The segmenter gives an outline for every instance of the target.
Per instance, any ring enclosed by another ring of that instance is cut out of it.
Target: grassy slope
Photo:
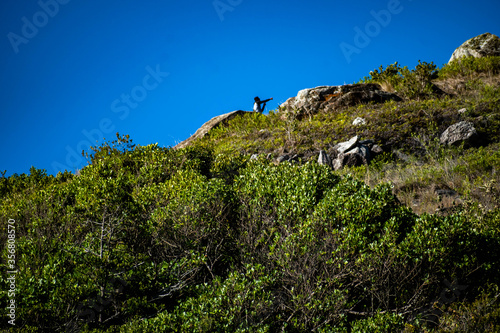
[[[341,109],[331,113],[319,113],[303,120],[287,119],[277,110],[271,111],[269,115],[251,114],[234,119],[226,126],[214,130],[205,138],[194,145],[212,147],[218,154],[265,154],[275,158],[284,153],[300,154],[303,160],[316,159],[320,149],[331,151],[334,145],[358,134],[362,139],[373,139],[387,151],[370,165],[342,170],[342,174],[349,173],[373,186],[383,182],[393,183],[395,193],[401,201],[418,213],[449,212],[452,207],[459,205],[473,205],[485,211],[498,207],[500,186],[499,177],[500,155],[498,151],[500,140],[500,88],[499,61],[496,57],[483,66],[484,60],[470,60],[462,66],[453,64],[440,69],[439,77],[432,82],[446,92],[445,96],[432,95],[421,99],[406,99],[400,102],[371,105],[362,105]],[[439,144],[439,136],[449,126],[464,119],[473,122],[482,139],[481,147],[444,147]],[[438,196],[437,190],[453,190],[458,194],[442,197]],[[352,126],[355,117],[363,117],[368,123],[362,126]],[[464,114],[457,111],[464,108],[468,109]]]

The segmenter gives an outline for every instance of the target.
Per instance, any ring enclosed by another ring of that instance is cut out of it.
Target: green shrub
[[[407,99],[423,98],[431,96],[435,90],[431,80],[436,78],[438,73],[437,68],[433,63],[421,62],[419,59],[417,67],[411,70],[406,67],[401,67],[397,62],[386,67],[381,66],[370,73],[370,77],[365,77],[362,82],[370,82],[382,84],[390,87]]]
[[[212,176],[218,178],[224,179],[227,183],[232,183],[233,179],[238,175],[240,170],[245,166],[249,159],[248,155],[246,156],[242,154],[218,154],[215,158],[212,164],[212,167],[210,171]]]
[[[397,61],[393,64],[389,65],[385,68],[381,65],[379,68],[374,70],[370,72],[370,76],[363,79],[362,82],[369,83],[387,83],[394,88],[399,85],[402,78],[400,73],[402,69]]]
[[[359,320],[354,322],[351,328],[351,333],[367,333],[396,332],[400,332],[404,330],[405,326],[403,316],[397,314],[391,313],[378,313],[373,316],[367,319]]]
[[[231,272],[227,278],[216,277],[212,282],[198,285],[194,291],[195,296],[189,298],[170,312],[163,312],[154,318],[132,322],[122,327],[120,332],[226,332],[272,332],[271,328],[273,324],[269,319],[272,314],[273,298],[269,288],[273,285],[273,277],[266,272],[261,266],[253,266],[247,265],[243,273]]]
[[[477,58],[471,56],[455,60],[445,65],[440,69],[438,74],[440,78],[463,77],[472,77],[475,75],[483,73],[491,75],[500,74],[500,57],[496,56],[492,56]]]
[[[402,68],[400,72],[403,78],[400,83],[396,86],[396,90],[402,94],[405,97],[409,99],[417,99],[430,96],[434,93],[435,87],[431,81],[437,77],[437,67],[432,63],[421,62],[420,59],[418,64],[411,72],[406,66]]]

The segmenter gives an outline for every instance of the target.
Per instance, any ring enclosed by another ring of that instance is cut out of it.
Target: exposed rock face
[[[332,167],[332,162],[330,158],[327,153],[323,150],[321,150],[318,159],[318,164],[322,165],[326,165]]]
[[[373,157],[378,154],[383,152],[383,150],[371,140],[367,140],[359,141],[359,137],[355,136],[348,141],[337,144],[333,149],[334,161],[329,157],[325,151],[321,150],[318,160],[318,164],[323,164],[331,166],[335,171],[343,168],[346,166],[353,166],[368,165]]]
[[[339,96],[328,101],[328,103],[324,105],[325,111],[330,111],[340,107],[346,107],[360,104],[377,103],[381,103],[392,100],[401,101],[400,97],[393,93],[383,91],[380,85],[376,84],[354,84],[350,85],[345,85],[340,87],[340,94]]]
[[[209,133],[209,131],[213,129],[235,117],[247,113],[252,113],[248,111],[237,110],[224,114],[214,117],[200,127],[192,136],[178,144],[174,148],[178,149],[187,147],[193,141],[197,139],[202,138]]]
[[[450,126],[446,129],[442,134],[440,138],[440,143],[444,145],[457,145],[464,141],[468,144],[472,144],[477,138],[477,132],[472,122],[463,121]]]
[[[345,152],[349,151],[357,146],[359,140],[359,136],[355,136],[348,141],[337,144],[334,148],[334,149],[337,153],[338,154],[342,154]]]
[[[391,100],[398,101],[402,99],[395,94],[383,91],[379,84],[354,84],[338,86],[322,86],[314,88],[306,89],[299,91],[296,97],[291,97],[284,103],[280,107],[288,113],[293,113],[298,117],[315,114],[322,110],[330,111],[340,107],[357,105],[357,104],[370,102],[379,103]]]
[[[500,56],[500,38],[497,36],[490,33],[486,33],[470,39],[465,42],[459,47],[455,50],[450,59],[449,62],[465,57],[472,56],[478,58],[488,56]]]
[[[368,156],[362,156],[363,153],[360,148],[356,148],[351,151],[338,155],[337,159],[334,161],[333,166],[335,170],[341,169],[347,166],[351,167],[363,165],[363,164],[367,165],[369,160]],[[363,151],[366,152],[366,150]]]
[[[321,104],[326,101],[329,97],[340,93],[339,86],[322,86],[314,88],[308,89],[304,89],[299,91],[296,97],[291,97],[284,103],[280,107],[288,111],[292,111],[296,110],[301,113],[306,114],[312,114],[316,113]]]

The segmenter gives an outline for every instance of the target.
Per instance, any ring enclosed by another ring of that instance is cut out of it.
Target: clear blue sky
[[[435,63],[440,66],[448,61],[454,49],[467,39],[486,32],[500,35],[500,0],[455,1],[395,0],[374,1],[290,0],[265,1],[261,0],[142,0],[2,0],[0,4],[1,127],[0,138],[0,170],[7,170],[7,174],[28,173],[31,166],[44,169],[51,175],[64,168],[73,172],[86,164],[79,154],[102,136],[114,140],[116,132],[129,134],[136,144],[145,145],[153,143],[168,147],[186,139],[211,117],[238,109],[251,110],[254,96],[275,98],[267,107],[272,110],[302,89],[323,85],[335,85],[357,81],[378,66],[398,62],[413,68],[419,60]]]

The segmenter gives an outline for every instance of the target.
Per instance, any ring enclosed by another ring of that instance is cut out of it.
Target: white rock
[[[477,132],[474,127],[473,123],[467,121],[463,121],[450,126],[446,129],[442,134],[440,138],[440,143],[444,145],[449,145],[458,144],[465,140],[469,141],[473,139],[477,136]]]
[[[500,56],[500,38],[497,36],[490,33],[486,33],[470,39],[465,42],[455,50],[450,59],[449,63],[460,58],[465,57],[472,56],[478,58],[488,56]]]
[[[357,136],[354,137],[349,140],[350,141],[340,143],[335,146],[335,148],[339,154],[344,154],[342,153],[347,152],[356,146],[359,140],[359,137]]]
[[[356,126],[361,125],[366,125],[366,120],[360,117],[358,117],[353,121],[352,125]]]

